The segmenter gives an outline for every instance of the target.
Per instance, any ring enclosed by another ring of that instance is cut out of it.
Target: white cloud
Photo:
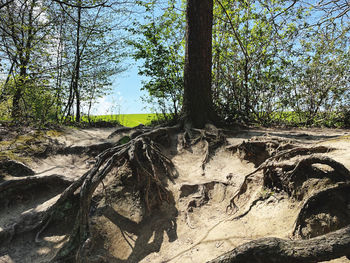
[[[108,101],[108,97],[106,96],[103,97],[98,99],[93,105],[91,112],[92,115],[105,115],[112,114],[116,111],[114,110],[115,104],[112,102]]]
[[[103,115],[118,114],[122,113],[121,110],[121,105],[125,104],[125,100],[119,91],[117,94],[117,98],[114,96],[105,96],[98,99],[97,100],[93,105],[91,109],[91,115]],[[83,107],[83,112],[87,112],[87,107]]]

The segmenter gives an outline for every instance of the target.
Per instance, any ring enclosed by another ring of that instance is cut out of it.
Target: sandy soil
[[[186,206],[188,201],[184,198],[178,198],[177,201],[179,214],[177,222],[178,239],[172,243],[165,239],[160,251],[149,255],[140,262],[187,262],[200,263],[214,258],[242,243],[263,237],[271,237],[290,238],[292,229],[301,204],[287,199],[284,195],[274,194],[264,202],[259,202],[246,216],[239,220],[230,220],[245,211],[244,206],[235,215],[230,215],[225,211],[230,196],[235,191],[245,175],[254,170],[253,164],[240,161],[238,157],[230,154],[221,149],[209,163],[205,171],[205,176],[201,176],[200,163],[202,157],[200,149],[196,149],[191,153],[186,151],[175,156],[173,160],[176,165],[180,175],[175,185],[171,188],[177,198],[182,185],[187,184],[201,184],[211,182],[222,182],[230,184],[225,195],[214,187],[209,202],[202,207],[194,209],[190,216],[192,222],[190,227],[186,222]],[[267,129],[265,130],[253,130],[247,133],[239,134],[235,137],[228,140],[232,144],[237,144],[252,136],[268,135],[289,138],[295,138],[306,144],[327,145],[338,149],[327,155],[344,164],[350,170],[350,140],[348,131],[328,130],[294,130],[290,131]],[[250,196],[246,196],[242,204],[260,194],[262,190],[257,184],[251,186]],[[345,258],[332,261],[337,263],[350,261]],[[232,179],[228,182],[227,175],[232,175]]]
[[[97,262],[144,262],[161,263],[165,262],[192,263],[202,263],[214,258],[242,243],[262,237],[272,237],[291,238],[294,224],[302,203],[288,198],[287,194],[268,192],[261,188],[262,175],[258,172],[249,184],[249,189],[238,201],[239,210],[234,213],[226,208],[246,175],[255,169],[253,164],[239,159],[237,155],[229,152],[223,147],[218,150],[203,170],[201,166],[205,146],[200,143],[190,149],[185,150],[178,148],[167,149],[167,154],[171,156],[179,175],[174,183],[169,183],[169,188],[173,194],[175,205],[165,205],[157,214],[150,218],[142,217],[142,211],[133,197],[126,195],[115,202],[104,215],[97,217],[93,228],[101,239],[94,250]],[[266,129],[257,129],[237,133],[228,139],[229,145],[235,145],[254,136],[275,136],[287,139],[293,139],[308,145],[323,145],[332,147],[337,149],[326,154],[350,168],[350,132],[346,130],[318,129],[292,129],[288,130]],[[0,263],[15,263],[48,262],[65,240],[65,231],[59,227],[52,226],[40,235],[41,243],[32,242],[35,236],[28,234],[11,241],[8,245],[0,248]],[[37,159],[29,164],[39,177],[57,173],[70,180],[76,179],[91,167],[92,156],[74,154],[50,156],[44,159]],[[32,209],[43,209],[43,205],[48,208],[61,189],[51,187],[43,189],[42,193],[32,194],[25,203],[20,200],[7,206],[7,210],[0,210],[0,228],[10,223],[19,214],[25,213]],[[82,146],[115,141],[119,138],[106,139],[113,129],[69,129],[63,135],[57,138],[59,142],[68,146]],[[260,201],[244,216],[238,220],[233,219],[245,212],[251,201],[262,195],[269,195],[264,201]],[[339,263],[350,261],[345,258],[329,261]],[[208,198],[202,201],[204,192]],[[67,218],[67,229],[70,222]]]

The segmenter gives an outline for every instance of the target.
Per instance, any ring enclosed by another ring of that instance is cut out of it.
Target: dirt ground
[[[170,157],[175,165],[178,175],[174,182],[168,182],[168,188],[172,194],[172,201],[165,203],[152,215],[145,216],[145,212],[137,196],[133,195],[131,190],[121,190],[120,186],[111,175],[104,180],[105,189],[101,186],[96,194],[104,197],[95,199],[100,203],[95,206],[97,210],[108,202],[108,207],[104,206],[103,212],[97,213],[92,217],[91,226],[94,243],[91,252],[96,262],[147,262],[158,263],[171,262],[175,263],[194,262],[202,263],[215,258],[241,244],[262,237],[278,237],[286,239],[293,239],[293,230],[298,214],[304,203],[306,196],[301,200],[289,197],[285,192],[262,188],[263,175],[261,171],[257,172],[249,182],[247,191],[236,202],[238,209],[228,207],[233,196],[238,190],[246,175],[254,171],[256,167],[253,163],[242,159],[239,154],[228,150],[232,146],[238,145],[252,138],[276,138],[293,141],[308,147],[325,146],[335,149],[321,154],[334,159],[350,170],[350,130],[330,129],[251,129],[232,132],[227,139],[227,144],[217,149],[203,169],[202,163],[205,152],[205,143],[201,142],[187,149],[181,148],[174,144],[169,148],[164,149],[165,154]],[[61,178],[53,185],[37,185],[35,189],[26,189],[26,193],[16,193],[17,199],[0,201],[0,231],[17,221],[19,215],[46,210],[57,198],[66,185],[78,178],[89,169],[94,158],[93,154],[72,151],[20,160],[35,172],[35,177],[44,177],[54,174]],[[13,237],[0,244],[0,263],[32,263],[48,262],[65,241],[74,220],[73,214],[71,218],[63,218],[63,222],[51,222],[48,228],[35,232]],[[114,143],[120,139],[122,135],[107,139],[108,135],[114,132],[112,128],[93,129],[67,129],[53,137],[57,144],[65,147],[88,146],[106,143]],[[0,185],[23,177],[16,175],[6,175],[0,180]],[[350,262],[345,257],[328,262],[340,263]],[[178,139],[179,134],[173,134],[173,141]],[[253,201],[259,199],[255,205],[250,208]],[[313,188],[305,194],[312,195]]]

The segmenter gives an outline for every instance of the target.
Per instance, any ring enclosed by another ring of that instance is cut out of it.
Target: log
[[[262,263],[309,263],[325,261],[335,259],[344,256],[350,255],[350,224],[348,226],[333,232],[307,240],[286,240],[272,237],[259,239],[245,243],[207,263],[247,263],[251,262]]]

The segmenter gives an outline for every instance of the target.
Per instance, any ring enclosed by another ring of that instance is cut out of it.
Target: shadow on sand
[[[177,228],[176,217],[179,215],[172,197],[169,203],[164,202],[161,207],[153,212],[149,215],[144,216],[142,220],[138,223],[131,220],[115,211],[112,207],[108,206],[103,209],[103,215],[119,228],[126,241],[131,248],[131,252],[127,258],[128,259],[120,259],[110,254],[107,255],[108,259],[108,262],[115,263],[135,263],[140,261],[152,253],[159,252],[164,240],[164,231],[166,234],[169,242],[174,242],[177,238]],[[131,238],[129,234],[133,236],[137,238]],[[131,242],[127,240],[131,239]],[[129,236],[127,239],[126,235]]]

